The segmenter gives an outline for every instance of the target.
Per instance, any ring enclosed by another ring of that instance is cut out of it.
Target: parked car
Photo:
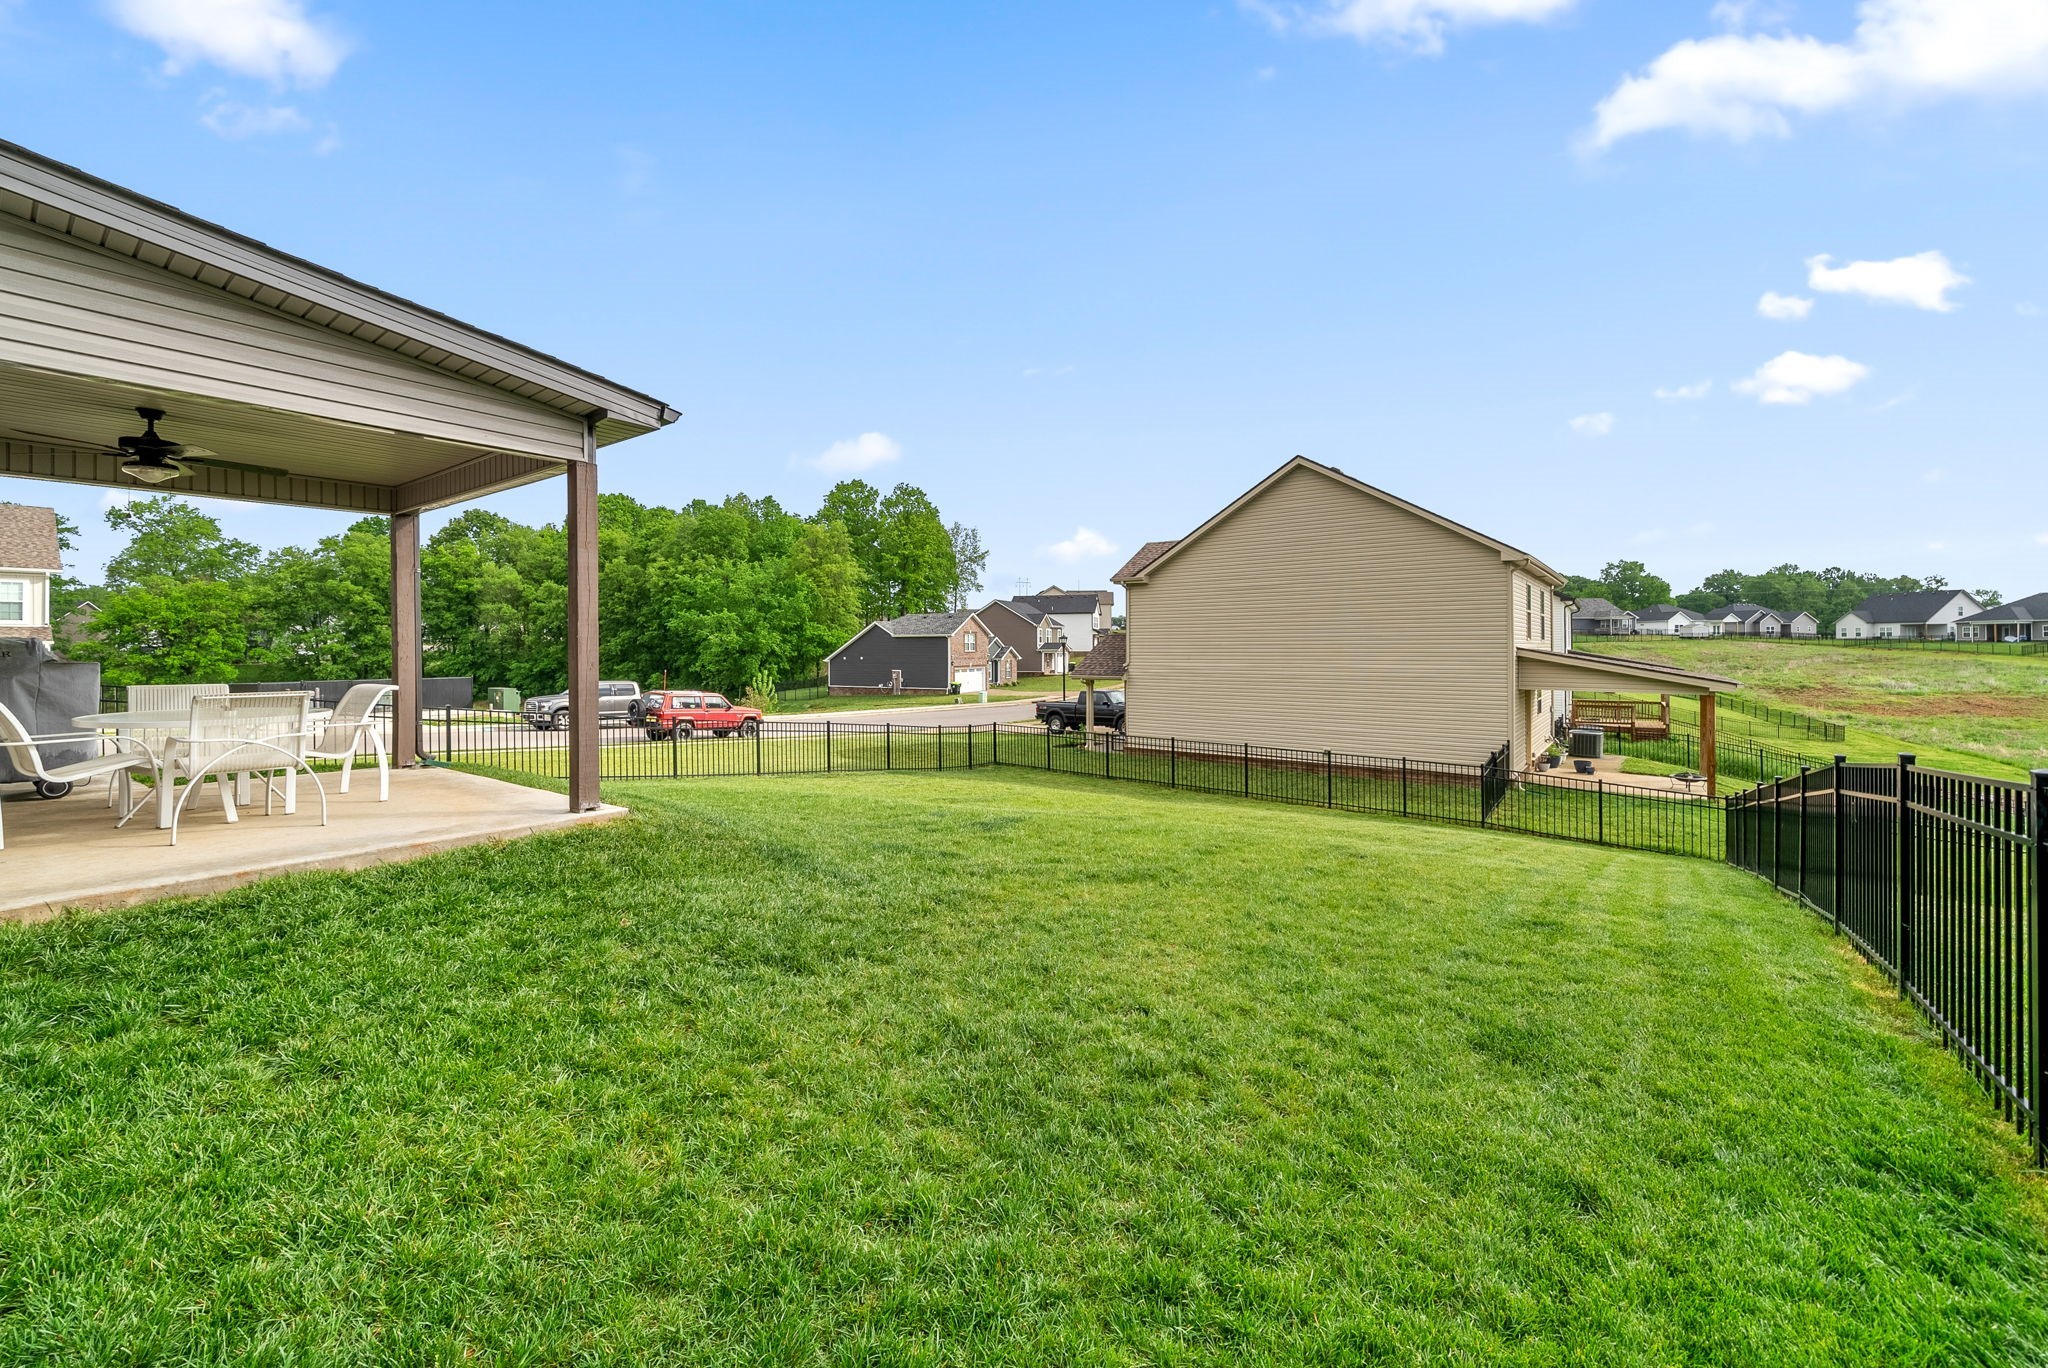
[[[606,680],[599,683],[599,724],[614,723],[639,724],[642,713],[642,687],[631,681]],[[522,709],[523,719],[536,730],[556,730],[566,726],[569,715],[569,695],[564,692],[525,699]]]
[[[719,694],[685,690],[654,691],[643,698],[641,722],[650,740],[689,739],[696,733],[707,731],[718,737],[732,736],[753,737],[758,731],[763,715],[758,709],[735,705]]]
[[[1042,701],[1035,705],[1035,715],[1053,734],[1084,727],[1087,716],[1088,691],[1084,690],[1071,699]],[[1122,734],[1125,723],[1125,703],[1123,690],[1094,690],[1094,719],[1097,727],[1108,726]]]

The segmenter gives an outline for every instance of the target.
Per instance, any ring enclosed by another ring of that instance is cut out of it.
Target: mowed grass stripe
[[[635,820],[360,874],[293,877],[230,894],[0,933],[0,1362],[165,1362],[1188,1363],[2007,1363],[2048,1353],[2048,1210],[1981,1095],[1816,920],[1713,864],[999,770],[615,786]]]

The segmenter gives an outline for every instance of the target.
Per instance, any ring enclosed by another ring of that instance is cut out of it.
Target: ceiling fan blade
[[[40,442],[44,442],[73,449],[99,452],[123,457],[127,452],[100,443],[80,441],[70,438],[18,429],[6,429],[8,434]]]
[[[171,443],[165,449],[166,454],[182,459],[206,460],[215,457],[216,453],[209,449],[195,445],[180,443]]]
[[[180,462],[230,469],[282,478],[290,476],[291,472],[280,468],[228,460],[214,456],[210,453],[203,455],[193,454],[203,449],[185,447],[174,459]]]

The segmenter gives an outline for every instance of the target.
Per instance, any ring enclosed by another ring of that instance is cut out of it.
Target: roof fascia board
[[[0,139],[0,186],[38,203],[188,257],[228,273],[547,388],[582,404],[605,410],[613,420],[653,431],[681,415],[660,401],[549,356],[279,250]]]
[[[1297,454],[1153,560],[1140,572],[1124,582],[1145,584],[1159,568],[1256,499],[1280,479],[1298,469],[1309,470],[1496,551],[1505,565],[1534,571],[1553,587],[1564,584],[1564,577],[1532,555],[1391,494],[1336,469]]]

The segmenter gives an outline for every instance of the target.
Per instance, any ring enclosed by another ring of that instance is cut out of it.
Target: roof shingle
[[[0,502],[0,567],[57,571],[63,569],[55,510],[50,508]]]

